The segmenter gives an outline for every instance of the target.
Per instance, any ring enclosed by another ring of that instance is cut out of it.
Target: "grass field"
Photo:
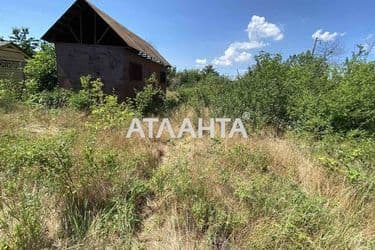
[[[248,140],[238,138],[228,139],[193,139],[187,136],[180,140],[169,140],[166,136],[159,140],[137,139],[126,139],[125,135],[130,118],[114,128],[106,128],[96,117],[67,108],[59,109],[40,109],[19,105],[9,112],[3,112],[0,116],[0,179],[1,183],[0,238],[0,248],[5,249],[77,248],[89,249],[107,247],[117,249],[127,248],[140,249],[286,249],[373,249],[375,245],[374,141],[332,137],[317,141],[307,134],[287,133],[278,137],[270,130],[252,131]],[[197,117],[192,109],[180,107],[173,112],[172,117],[176,123],[185,117]]]

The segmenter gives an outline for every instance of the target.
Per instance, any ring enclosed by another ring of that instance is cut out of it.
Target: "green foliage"
[[[201,71],[202,75],[205,77],[209,76],[207,75],[212,75],[219,76],[219,74],[213,66],[214,65],[208,65],[204,67]]]
[[[3,196],[5,198],[0,199],[1,210],[10,219],[8,220],[0,219],[0,231],[4,231],[7,232],[7,237],[3,237],[0,241],[0,249],[38,249],[48,247],[49,243],[46,236],[43,231],[43,226],[41,222],[41,217],[42,213],[40,201],[38,198],[24,190],[23,192],[11,198],[16,199],[18,203],[7,199]],[[12,187],[3,187],[8,196],[13,191]],[[11,225],[12,221],[16,224]]]
[[[366,63],[362,62],[351,61],[347,63],[344,73],[341,75],[337,76],[335,80],[339,83],[338,86],[331,91],[328,96],[329,100],[331,100],[328,104],[330,117],[333,128],[340,131],[347,131],[353,129],[361,129],[375,132],[375,62]]]
[[[180,87],[176,90],[180,97],[180,103],[185,103],[189,106],[192,107],[197,114],[200,115],[204,107],[210,107],[215,115],[217,114],[221,114],[223,99],[223,94],[228,86],[231,86],[231,81],[225,77],[221,76],[217,76],[214,74],[210,74],[195,84]]]
[[[109,96],[105,96],[103,103],[101,103],[93,107],[91,114],[94,121],[95,128],[99,128],[110,129],[121,127],[126,122],[130,120],[134,115],[127,106],[123,103],[119,103],[119,102],[116,96],[107,95]]]
[[[27,102],[33,105],[41,106],[49,109],[53,109],[62,108],[68,106],[71,97],[73,93],[71,91],[60,88],[57,88],[51,91],[44,91],[29,95]]]
[[[150,194],[150,189],[147,183],[139,179],[135,179],[126,184],[126,188],[127,192],[125,193],[123,198],[118,197],[113,200],[113,207],[103,215],[97,226],[101,229],[103,234],[107,235],[116,234],[120,234],[122,238],[127,239],[134,235],[141,225],[142,220],[141,211],[143,205]]]
[[[81,91],[79,91],[79,92],[72,95],[69,101],[69,105],[77,110],[88,111],[90,107],[92,104],[92,102],[90,98],[85,92]]]
[[[174,91],[167,91],[165,99],[165,109],[168,111],[170,111],[178,107],[181,102],[181,97],[179,93]]]
[[[242,117],[244,113],[249,113],[251,125],[255,128],[274,127],[280,130],[294,129],[314,132],[318,137],[334,131],[343,132],[358,129],[374,132],[375,121],[374,106],[375,87],[373,83],[375,75],[374,64],[354,57],[342,66],[332,66],[327,63],[326,59],[314,56],[309,52],[292,56],[284,62],[280,54],[273,55],[266,53],[262,53],[255,57],[256,63],[245,75],[234,81],[230,81],[212,74],[198,80],[199,84],[195,84],[197,80],[187,78],[189,82],[177,89],[181,96],[181,100],[196,110],[208,107],[216,116],[225,117]]]
[[[136,93],[134,100],[130,100],[129,99],[130,103],[139,114],[144,115],[156,114],[161,112],[165,110],[165,98],[166,100],[165,92],[160,88],[155,74],[151,74],[153,75],[146,81],[146,85],[143,90]]]
[[[189,169],[189,162],[184,159],[179,159],[176,163],[170,166],[166,166],[155,173],[152,181],[155,191],[161,195],[168,195],[172,201],[176,201],[181,211],[181,223],[187,223],[184,218],[192,218],[188,223],[193,223],[195,229],[202,234],[205,234],[209,245],[220,245],[228,239],[233,231],[243,225],[242,215],[231,209],[219,201],[210,196],[206,181],[203,176],[197,180],[193,177]]]
[[[314,140],[309,144],[320,163],[314,163],[288,146],[292,140],[256,137],[251,142],[232,140],[190,140],[167,143],[168,153],[163,159],[153,152],[161,143],[124,139],[118,129],[123,129],[123,115],[127,118],[126,108],[112,96],[105,96],[103,102],[91,107],[92,113],[81,122],[82,115],[77,112],[75,121],[67,121],[73,116],[56,116],[41,109],[18,116],[15,112],[0,118],[0,179],[1,185],[0,208],[0,247],[7,249],[39,249],[52,248],[64,241],[67,247],[88,245],[92,248],[110,245],[129,248],[138,243],[143,246],[142,238],[156,235],[170,239],[171,235],[182,233],[199,240],[199,244],[207,248],[219,248],[230,247],[242,249],[338,248],[352,246],[371,247],[371,236],[363,235],[363,229],[371,229],[367,221],[371,218],[374,199],[373,169],[375,152],[374,140],[369,133],[359,130],[340,136],[326,135],[318,142]],[[24,124],[47,123],[46,127],[58,126],[53,132],[32,130]],[[95,129],[87,129],[87,121],[99,124]],[[331,168],[338,176],[323,171]],[[331,187],[340,191],[333,195]],[[18,120],[19,127],[15,127],[13,120]],[[166,229],[170,222],[171,228]],[[30,119],[34,114],[36,119]]]
[[[44,215],[40,201],[36,195],[43,195],[47,197],[55,197],[59,205],[54,204],[60,211],[59,217],[62,228],[58,235],[75,240],[84,238],[96,217],[100,218],[98,226],[105,226],[109,233],[115,234],[120,233],[124,238],[131,237],[138,227],[141,220],[141,210],[150,192],[147,184],[137,172],[137,166],[147,162],[152,162],[149,155],[134,154],[130,155],[122,149],[121,153],[125,154],[120,157],[119,153],[107,149],[99,148],[95,140],[89,139],[83,143],[81,153],[74,152],[73,146],[77,139],[75,132],[67,132],[57,136],[33,138],[29,136],[5,137],[0,141],[0,179],[2,183],[2,195],[0,201],[0,230],[7,233],[6,239],[2,244],[6,246],[27,249],[31,247],[35,249],[42,248],[49,242],[45,238],[47,230],[42,217]],[[33,190],[33,196],[29,195],[29,190]]]
[[[12,30],[12,34],[9,38],[11,42],[19,46],[24,52],[30,56],[34,55],[35,51],[35,49],[39,47],[39,40],[38,40],[33,37],[29,37],[30,31],[29,33],[29,28],[22,27],[20,28],[13,28]]]
[[[9,80],[1,80],[0,78],[0,108],[6,111],[7,112],[12,110],[17,102],[21,101],[21,100],[23,96],[24,88],[24,84],[19,82],[13,82]]]
[[[195,84],[200,81],[203,77],[203,76],[200,71],[201,70],[183,70],[185,71],[175,73],[171,79],[170,87],[173,89],[180,86],[187,86]]]
[[[70,105],[78,110],[89,111],[91,107],[103,103],[105,96],[103,92],[103,84],[100,79],[92,79],[91,76],[82,76],[81,79],[81,88],[78,93],[72,95],[70,99]]]
[[[175,81],[175,76],[176,78],[177,71],[176,67],[169,67],[167,71],[167,86],[169,86],[174,85]]]
[[[0,107],[10,110],[12,105],[24,101],[50,108],[59,108],[68,105],[87,112],[84,117],[78,114],[68,115],[71,110],[48,112],[30,107],[23,114],[9,113],[0,117],[0,181],[1,185],[0,208],[0,249],[41,249],[57,247],[64,241],[64,247],[78,247],[84,244],[94,242],[89,248],[99,248],[111,241],[116,246],[131,248],[132,240],[139,241],[148,232],[145,227],[155,220],[156,229],[171,237],[168,223],[172,224],[173,236],[203,240],[206,248],[302,249],[370,247],[373,242],[368,234],[374,200],[374,164],[375,160],[374,127],[374,98],[375,64],[364,60],[359,56],[347,61],[345,65],[332,67],[324,60],[307,52],[282,60],[281,56],[263,53],[256,57],[256,63],[245,75],[234,80],[219,75],[209,66],[200,71],[171,72],[170,77],[176,81],[176,91],[165,94],[159,87],[155,76],[151,77],[143,90],[128,104],[119,103],[117,97],[103,94],[103,83],[88,76],[81,78],[81,90],[76,93],[56,88],[49,89],[39,81],[38,74],[23,83],[15,84],[10,81],[0,81]],[[135,113],[159,115],[181,104],[195,111],[194,115],[201,116],[208,110],[215,116],[242,117],[245,112],[250,113],[249,124],[257,128],[268,126],[294,130],[298,136],[305,135],[304,153],[313,152],[311,159],[294,151],[287,140],[270,138],[255,138],[252,142],[213,140],[171,142],[165,145],[168,153],[163,158],[159,142],[124,140],[121,133]],[[29,128],[35,123],[52,127],[51,131]],[[50,220],[59,226],[51,237]],[[50,114],[60,112],[66,116],[57,117]],[[31,121],[33,115],[39,118]]]
[[[249,108],[248,112],[255,114],[253,122],[257,125],[265,125],[284,126],[287,119],[287,111],[286,106],[287,102],[288,90],[285,85],[285,79],[286,67],[282,64],[282,59],[280,55],[271,56],[270,54],[261,54],[255,57],[256,63],[253,69],[249,70],[249,71],[244,78],[240,80],[240,90],[236,91],[246,91],[244,99],[246,108]],[[236,114],[241,117],[237,110]],[[245,109],[241,111],[246,112]]]
[[[315,140],[315,135],[312,133],[303,134],[303,136],[299,132],[299,137],[306,141],[314,154],[321,164],[331,171],[344,177],[359,189],[363,190],[367,190],[364,198],[374,198],[375,188],[374,170],[375,158],[375,145],[374,136],[363,130],[354,130],[345,134],[333,133],[335,134],[327,134],[318,141]]]
[[[57,85],[57,74],[56,57],[54,45],[43,43],[40,51],[36,52],[32,59],[28,60],[28,61],[24,69],[25,75],[27,79],[35,81],[37,84],[37,91],[43,91],[45,90],[49,91],[54,89]]]

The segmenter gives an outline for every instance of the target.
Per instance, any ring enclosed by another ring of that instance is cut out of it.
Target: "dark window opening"
[[[129,68],[129,73],[130,81],[143,81],[143,69],[141,64],[134,63],[130,63]]]
[[[166,72],[161,72],[160,75],[160,80],[162,84],[166,84],[167,80],[167,76]]]

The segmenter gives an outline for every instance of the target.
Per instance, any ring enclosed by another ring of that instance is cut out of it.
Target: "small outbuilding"
[[[92,4],[85,0],[77,0],[47,32],[42,38],[47,41],[55,44],[57,61],[59,83],[62,87],[77,90],[80,88],[80,77],[87,75],[101,79],[104,84],[104,91],[107,93],[113,93],[117,94],[120,100],[134,96],[136,90],[143,88],[145,84],[145,80],[155,73],[161,85],[162,90],[166,88],[166,76],[168,68],[170,65],[166,59],[150,44],[117,22]]]
[[[0,41],[0,79],[7,79],[19,82],[24,80],[24,76],[23,69],[26,63],[26,61],[29,57],[23,50],[16,45],[10,42],[4,41]]]

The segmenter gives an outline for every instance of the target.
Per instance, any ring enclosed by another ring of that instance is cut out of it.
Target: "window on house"
[[[160,80],[162,84],[166,84],[167,80],[167,76],[166,72],[162,71],[160,74]]]
[[[143,81],[143,68],[141,64],[134,63],[130,63],[129,68],[129,73],[130,81]]]

